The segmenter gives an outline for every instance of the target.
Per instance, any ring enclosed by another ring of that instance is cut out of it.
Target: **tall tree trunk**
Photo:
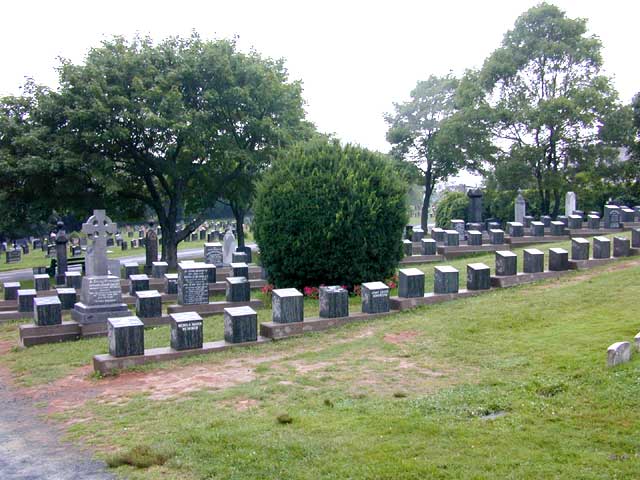
[[[177,223],[177,216],[169,214],[166,217],[164,222],[161,222],[162,232],[162,253],[161,257],[163,261],[167,262],[170,270],[173,270],[177,269],[178,258],[177,254],[178,240],[176,229]]]
[[[432,195],[433,191],[433,187],[432,176],[429,169],[425,174],[425,192],[421,214],[421,225],[422,229],[426,232],[428,231],[428,219],[429,215],[430,199]]]
[[[232,210],[236,224],[237,236],[237,244],[238,248],[245,246],[245,238],[243,224],[245,216],[245,210],[232,202],[230,206]]]
[[[559,189],[554,189],[553,191],[554,203],[553,213],[553,217],[556,218],[558,214],[560,209],[561,197],[561,193]]]

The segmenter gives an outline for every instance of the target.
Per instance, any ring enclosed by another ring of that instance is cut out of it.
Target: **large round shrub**
[[[446,229],[450,228],[450,224],[451,220],[456,219],[467,220],[469,204],[469,199],[465,193],[449,191],[445,193],[442,199],[438,203],[436,207],[436,226]]]
[[[362,282],[382,280],[392,275],[402,255],[402,230],[408,219],[405,198],[407,187],[383,155],[352,145],[342,146],[336,141],[317,140],[292,147],[277,159],[257,187],[254,222],[255,237],[260,248],[262,265],[267,269],[270,281],[278,287],[297,287],[339,284],[353,286]]]

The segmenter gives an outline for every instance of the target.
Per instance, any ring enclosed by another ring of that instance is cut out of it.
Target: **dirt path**
[[[105,465],[91,459],[91,453],[82,451],[60,440],[62,431],[40,420],[38,411],[32,407],[31,403],[5,383],[4,379],[0,378],[0,479],[5,480],[111,480],[116,478],[107,472]]]

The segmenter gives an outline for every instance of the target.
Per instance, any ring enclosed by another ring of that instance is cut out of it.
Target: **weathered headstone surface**
[[[563,271],[569,269],[568,258],[568,251],[562,248],[549,248],[549,271]]]
[[[504,231],[500,229],[490,229],[489,232],[489,239],[491,244],[496,245],[500,245],[504,244]]]
[[[34,323],[39,326],[57,325],[62,323],[62,307],[60,299],[56,296],[50,296],[48,297],[37,297],[33,299],[33,305]]]
[[[177,284],[178,280],[178,274],[170,273],[164,274],[165,293],[170,294],[178,294],[178,288]]]
[[[20,289],[17,291],[18,307],[18,312],[33,312],[33,301],[37,294],[35,289]]]
[[[431,236],[435,241],[439,243],[443,243],[445,240],[445,230],[442,230],[444,229],[438,227],[434,227],[431,231]]]
[[[390,308],[389,303],[389,288],[386,284],[379,282],[369,282],[361,284],[362,313],[372,314],[388,312]]]
[[[422,255],[436,255],[437,251],[437,244],[435,240],[433,239],[424,238],[421,240],[422,250]]]
[[[412,240],[404,239],[403,242],[403,252],[405,256],[412,256],[413,254],[413,245],[411,241]]]
[[[615,229],[620,228],[621,216],[620,207],[613,205],[605,205],[604,210],[604,229]]]
[[[136,315],[140,318],[154,318],[162,316],[162,298],[160,293],[156,290],[144,290],[135,292],[136,302]]]
[[[62,310],[69,310],[73,309],[75,304],[77,300],[77,293],[75,288],[64,287],[56,289],[56,293],[62,305]]]
[[[204,256],[206,264],[212,264],[218,267],[223,267],[223,248],[221,244],[217,242],[212,243],[205,243],[204,248]]]
[[[465,231],[466,229],[464,220],[458,219],[453,219],[455,220],[451,220],[451,230],[455,230],[458,234],[461,241],[465,239]]]
[[[582,216],[573,214],[569,216],[568,217],[568,228],[573,230],[574,229],[581,229],[583,225],[583,223]]]
[[[455,268],[451,266],[439,266],[434,268],[434,293],[439,294],[457,293],[459,289],[459,271]]]
[[[237,245],[235,237],[230,227],[226,232],[224,236],[223,243],[223,264],[226,266],[233,262],[233,253],[235,252]]]
[[[137,316],[127,316],[116,318],[108,318],[107,323],[108,329],[109,354],[115,357],[144,355],[144,324]]]
[[[590,243],[587,239],[583,238],[573,238],[571,248],[571,256],[572,260],[588,260],[589,258]]]
[[[547,215],[544,215],[540,217],[540,221],[544,224],[545,228],[551,227],[550,226],[552,219],[551,217]]]
[[[235,263],[235,262],[231,264],[232,276],[235,277],[244,277],[248,279],[249,277],[249,268],[247,264],[243,262]]]
[[[607,350],[607,367],[613,367],[625,363],[629,362],[631,358],[632,351],[630,342],[626,341],[621,342],[617,342],[609,346]]]
[[[613,237],[613,256],[617,258],[622,257],[626,257],[630,255],[630,239],[623,237]]]
[[[17,300],[18,296],[18,291],[21,286],[20,282],[4,282],[3,284],[4,296],[4,300]]]
[[[482,233],[481,231],[475,230],[470,230],[467,232],[468,236],[468,245],[473,246],[481,246],[483,242]]]
[[[514,221],[523,224],[524,220],[524,216],[526,215],[526,202],[523,196],[521,191],[519,191],[514,204]]]
[[[320,311],[319,316],[322,318],[333,318],[348,317],[349,313],[348,291],[340,286],[322,286],[319,291],[319,301]]]
[[[466,193],[469,199],[468,216],[469,222],[476,223],[482,222],[483,202],[483,195],[482,190],[478,189],[471,189]]]
[[[139,264],[136,262],[128,262],[124,264],[123,274],[123,278],[128,279],[133,275],[138,275],[139,273]]]
[[[295,323],[303,321],[303,313],[304,309],[303,294],[294,288],[288,288],[284,289],[277,289],[273,290],[272,301],[272,321],[276,323]]]
[[[632,231],[631,246],[634,248],[640,248],[640,228],[633,228]]]
[[[244,247],[237,246],[236,251],[236,252],[241,253],[245,253],[246,255],[245,263],[249,264],[252,263],[253,254],[252,251],[251,247],[245,245]]]
[[[625,208],[621,208],[621,222],[626,223],[633,223],[635,220],[636,212],[632,209],[627,207]]]
[[[104,276],[108,275],[108,271],[106,249],[107,246],[106,241],[109,235],[116,233],[117,227],[106,214],[105,210],[94,210],[93,214],[82,227],[82,232],[94,240],[92,245],[88,246],[85,261],[86,277],[97,276]]]
[[[610,258],[611,254],[611,242],[609,238],[605,237],[593,237],[593,258],[596,259]]]
[[[534,217],[533,216],[525,215],[522,223],[523,223],[524,228],[529,228],[531,227],[531,223],[534,221]]]
[[[157,261],[152,263],[151,274],[153,279],[154,278],[159,278],[157,279],[163,278],[166,273],[168,273],[169,267],[167,262],[161,261]]]
[[[250,283],[246,277],[227,277],[225,281],[226,283],[226,302],[246,302],[250,301]]]
[[[556,221],[562,222],[566,228],[568,225],[568,217],[564,215],[559,215],[556,217]]]
[[[236,251],[232,253],[232,262],[230,263],[249,263],[248,255],[243,251]]]
[[[425,274],[417,268],[399,269],[399,283],[398,296],[402,298],[408,298],[423,297],[425,292]]]
[[[513,252],[507,250],[503,251],[495,251],[495,272],[496,276],[511,276],[517,274],[517,262],[518,256]]]
[[[64,227],[64,223],[60,221],[57,224],[57,232],[55,241],[56,247],[56,252],[57,264],[55,277],[57,285],[65,284],[65,274],[67,271],[67,245],[68,241]]]
[[[207,279],[209,284],[215,284],[217,281],[217,269],[215,265],[206,263],[205,265],[207,269]]]
[[[51,286],[50,285],[50,279],[48,274],[37,274],[33,276],[34,280],[34,287],[36,291],[45,291],[50,290]]]
[[[149,226],[145,235],[144,245],[145,247],[145,263],[144,272],[148,275],[152,273],[153,263],[158,261],[158,237],[156,231],[154,227],[154,222],[150,221]]]
[[[544,252],[537,249],[524,249],[523,254],[523,273],[540,273],[544,271]]]
[[[75,306],[72,312],[72,318],[79,323],[84,324],[104,322],[111,317],[128,316],[129,312],[126,304],[122,303],[122,295],[119,278],[115,276],[97,276],[95,277],[83,277],[80,300]]]
[[[21,261],[22,254],[22,250],[20,249],[10,249],[12,250],[7,250],[5,253],[5,259],[6,263],[16,263]]]
[[[507,222],[507,226],[509,234],[512,237],[523,237],[524,235],[524,227],[523,223],[519,222]]]
[[[138,274],[136,275],[132,275],[129,277],[131,282],[130,293],[133,297],[137,292],[142,291],[149,290],[149,278],[147,274]]]
[[[545,224],[539,221],[532,221],[530,226],[531,230],[531,235],[535,237],[542,237],[544,236],[545,228]]]
[[[497,221],[488,221],[486,227],[487,231],[493,229],[501,229],[501,223]]]
[[[551,236],[564,236],[565,226],[565,225],[562,221],[556,220],[557,221],[552,221],[550,227],[550,232]]]
[[[415,227],[413,228],[411,241],[414,242],[418,242],[422,240],[424,236],[424,230],[420,227]]]
[[[490,267],[482,263],[472,263],[467,265],[467,290],[486,290],[490,288]]]
[[[445,237],[445,245],[448,246],[459,246],[460,238],[459,232],[455,230],[446,230],[444,231]]]
[[[204,264],[195,262],[191,263],[185,262],[178,263],[178,304],[183,305],[205,304],[209,302],[208,277],[208,270]]]
[[[600,219],[599,215],[591,214],[589,214],[587,218],[588,218],[588,228],[591,229],[599,229],[600,227]]]
[[[257,341],[257,313],[250,307],[245,306],[241,307],[224,308],[224,340],[229,343],[240,343]]]
[[[573,214],[576,209],[576,194],[573,192],[567,192],[565,196],[565,215],[568,216],[574,215]]]

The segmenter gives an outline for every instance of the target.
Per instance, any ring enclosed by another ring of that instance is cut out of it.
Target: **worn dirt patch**
[[[398,345],[409,342],[415,339],[421,333],[411,330],[395,333],[391,333],[385,334],[383,338],[385,342]]]

